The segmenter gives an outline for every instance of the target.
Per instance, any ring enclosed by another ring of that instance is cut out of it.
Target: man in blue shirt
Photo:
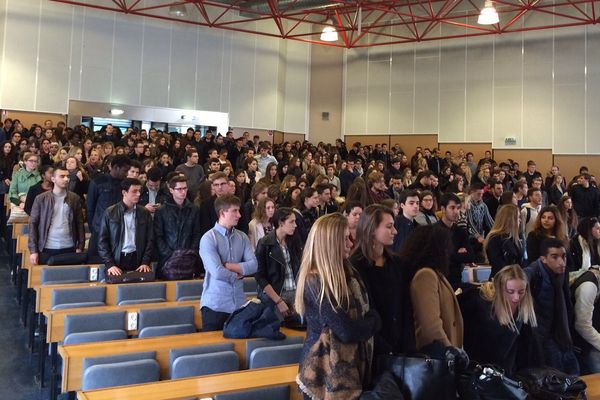
[[[226,195],[215,200],[214,205],[218,217],[218,221],[213,228],[204,234],[200,242],[200,253],[205,269],[205,275],[201,300],[202,331],[211,331],[222,330],[225,322],[231,313],[242,306],[246,300],[242,277],[256,273],[257,267],[257,261],[250,242],[246,234],[234,228],[240,219],[240,199],[234,196]]]

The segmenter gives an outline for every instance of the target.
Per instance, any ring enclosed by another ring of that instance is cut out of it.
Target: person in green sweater
[[[13,174],[11,183],[9,189],[9,198],[11,203],[22,208],[24,208],[27,193],[30,187],[38,183],[41,179],[38,169],[39,157],[33,153],[25,153],[23,159],[24,163],[24,167],[23,167]]]

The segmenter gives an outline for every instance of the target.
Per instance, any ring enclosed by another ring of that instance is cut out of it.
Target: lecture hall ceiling
[[[172,21],[239,32],[347,48],[357,48],[490,35],[502,35],[518,32],[570,27],[600,23],[600,17],[596,5],[600,0],[497,0],[493,2],[499,14],[499,23],[492,25],[478,25],[477,18],[484,5],[484,0],[411,0],[389,1],[366,0],[360,1],[270,0],[52,0],[56,2]],[[335,42],[325,42],[320,39],[321,32],[327,24],[328,19],[336,29],[339,39]]]

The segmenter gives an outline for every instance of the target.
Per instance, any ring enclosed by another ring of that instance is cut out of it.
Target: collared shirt
[[[214,227],[203,235],[199,246],[200,253],[205,269],[205,275],[201,300],[201,307],[206,307],[219,312],[231,313],[242,306],[246,300],[243,284],[243,280],[239,278],[237,274],[225,268],[224,263],[239,263],[244,276],[252,275],[256,272],[258,264],[250,240],[246,234],[234,228],[228,230],[217,223]]]
[[[278,165],[278,163],[275,157],[271,155],[268,155],[264,157],[260,154],[254,157],[257,161],[258,167],[259,172],[264,176],[266,176],[266,169],[268,165],[269,164],[273,162]]]
[[[136,245],[135,241],[136,231],[136,219],[135,206],[130,209],[126,209],[124,213],[124,236],[123,241],[122,252],[128,254],[136,251]]]
[[[290,265],[291,259],[288,247],[286,246],[281,246],[282,252],[284,256],[285,263],[284,272],[285,273],[282,291],[288,291],[295,290],[296,286],[292,269]]]
[[[149,198],[149,204],[156,204],[156,199],[158,192],[159,191],[156,191],[148,190]]]

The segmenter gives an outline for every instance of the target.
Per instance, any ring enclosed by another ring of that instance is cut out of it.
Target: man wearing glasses
[[[154,218],[154,231],[155,243],[159,259],[159,267],[161,267],[169,260],[173,257],[177,257],[184,252],[181,250],[192,250],[197,256],[197,251],[201,237],[200,232],[200,226],[199,209],[187,198],[188,186],[187,178],[183,175],[175,175],[167,183],[171,195],[155,213]]]
[[[38,165],[39,159],[37,155],[33,153],[25,153],[23,158],[24,162],[24,167],[14,173],[12,179],[9,190],[9,198],[12,204],[16,205],[23,209],[25,205],[26,195],[30,187],[38,183],[41,179],[38,169]]]

